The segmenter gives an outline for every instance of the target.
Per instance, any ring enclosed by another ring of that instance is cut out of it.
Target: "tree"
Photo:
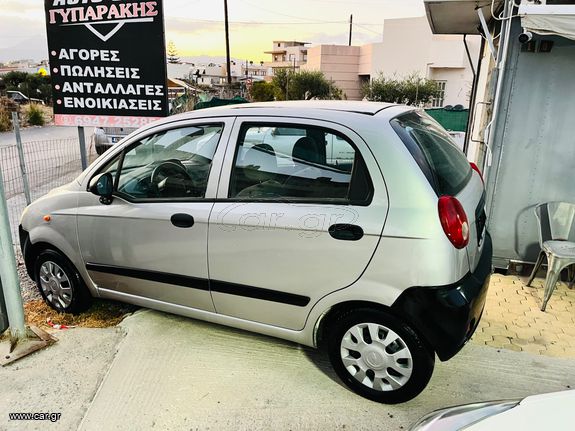
[[[275,98],[278,100],[286,100],[286,92],[289,100],[331,99],[339,100],[343,98],[343,92],[331,81],[327,80],[324,74],[320,71],[311,71],[303,70],[296,72],[289,69],[280,69],[275,72],[272,82],[274,89]]]
[[[253,101],[257,102],[274,101],[274,85],[271,83],[263,81],[257,81],[252,84],[250,91],[250,97]]]
[[[175,64],[181,64],[180,59],[175,45],[173,41],[168,42],[167,55],[167,59],[168,63]]]
[[[368,100],[372,101],[396,103],[411,105],[425,105],[431,102],[433,98],[438,96],[439,88],[436,82],[425,78],[421,78],[417,73],[412,73],[406,77],[399,79],[395,77],[391,78],[386,77],[382,74],[362,86],[362,94]]]
[[[293,73],[292,71],[284,68],[274,70],[274,75],[271,82],[273,89],[274,95],[276,100],[286,100],[286,94],[288,90],[288,83],[289,75]]]
[[[47,103],[51,102],[52,95],[51,78],[37,73],[31,73],[12,71],[3,76],[6,91],[19,91],[28,97],[40,99]]]

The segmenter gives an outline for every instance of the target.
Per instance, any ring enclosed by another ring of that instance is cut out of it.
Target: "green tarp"
[[[210,100],[205,102],[199,102],[194,106],[194,110],[203,109],[213,107],[235,104],[249,103],[249,101],[239,96],[235,96],[234,98],[230,99],[222,99],[214,97]]]
[[[466,132],[467,124],[469,113],[469,109],[461,110],[447,110],[443,108],[435,108],[433,109],[426,109],[425,111],[447,130],[450,131],[455,131]]]

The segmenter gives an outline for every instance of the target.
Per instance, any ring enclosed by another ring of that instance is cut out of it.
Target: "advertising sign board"
[[[49,54],[53,91],[55,124],[73,126],[126,127],[140,127],[154,120],[168,115],[165,42],[162,0],[147,1],[133,0],[45,0],[45,8]]]

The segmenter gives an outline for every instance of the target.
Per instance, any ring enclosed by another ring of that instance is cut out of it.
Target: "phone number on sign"
[[[163,117],[145,117],[123,116],[108,116],[86,115],[55,114],[55,125],[62,126],[82,126],[105,127],[120,127],[139,128],[159,119]]]

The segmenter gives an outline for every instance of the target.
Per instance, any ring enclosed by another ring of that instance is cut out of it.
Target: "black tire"
[[[34,267],[34,273],[37,286],[42,297],[47,304],[58,312],[76,314],[86,310],[91,304],[91,295],[80,275],[72,263],[64,256],[60,253],[50,249],[40,252],[36,259]],[[64,274],[68,282],[63,281],[61,286],[68,286],[62,296],[65,300],[58,301],[59,295],[49,291],[49,289],[54,289],[54,285],[50,282],[58,283],[51,277],[51,273],[58,275]],[[44,263],[51,267],[53,272],[47,273],[42,270]],[[48,285],[45,291],[42,285]]]
[[[338,317],[330,327],[326,328],[328,332],[328,351],[331,363],[338,376],[348,387],[361,396],[380,403],[393,404],[405,402],[415,397],[426,387],[433,373],[435,356],[426,346],[422,339],[407,325],[394,316],[379,310],[364,308],[347,312]],[[392,330],[398,337],[398,341],[386,347],[381,343],[373,343],[366,324],[376,324],[379,329],[378,334],[379,340],[390,342],[392,334],[384,329]],[[367,369],[363,381],[375,387],[369,387],[354,377],[344,364],[342,356],[346,357],[349,367],[357,372],[361,373],[361,367],[354,365],[355,361],[360,361]],[[389,367],[390,358],[385,355],[401,352],[401,355],[411,354],[411,359],[397,359],[394,365],[395,369]],[[349,330],[357,325],[363,338],[360,342],[353,334],[347,334]],[[345,337],[346,346],[357,346],[364,351],[364,356],[358,351],[341,347]],[[375,364],[372,370],[369,364],[365,364],[366,360]],[[401,373],[397,372],[397,368],[401,368]],[[396,381],[402,381],[400,387]],[[364,324],[366,328],[359,328]],[[394,388],[391,382],[398,387]],[[360,343],[355,344],[355,340]],[[384,378],[380,376],[386,374]]]

